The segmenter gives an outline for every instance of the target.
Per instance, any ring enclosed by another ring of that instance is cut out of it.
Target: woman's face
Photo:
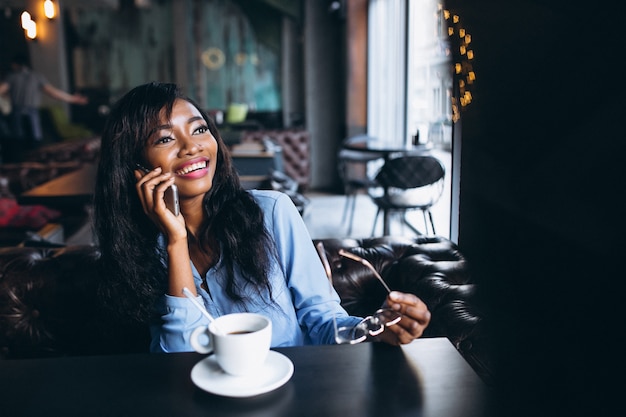
[[[175,183],[178,187],[181,204],[186,199],[202,196],[211,189],[216,169],[218,148],[217,141],[210,131],[199,110],[193,104],[178,98],[174,103],[171,116],[168,120],[163,109],[161,113],[159,125],[146,142],[145,157],[150,169],[161,167],[163,172],[172,172],[175,176]]]

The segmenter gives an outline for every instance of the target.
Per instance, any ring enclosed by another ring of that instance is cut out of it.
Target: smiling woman
[[[347,315],[335,291],[330,291],[322,266],[301,216],[287,195],[276,191],[243,190],[231,157],[212,120],[173,84],[151,83],[133,88],[113,107],[103,133],[95,196],[95,227],[102,254],[103,279],[99,284],[104,307],[119,316],[150,325],[152,330],[151,351],[191,351],[190,339],[193,329],[207,324],[207,320],[183,293],[185,286],[213,317],[240,312],[257,312],[272,320],[272,346],[334,343],[333,318],[341,326],[352,326],[360,322],[361,318]],[[421,335],[431,318],[425,304],[414,295],[391,292],[384,304],[402,314],[402,320],[379,337],[392,344],[407,343]],[[179,186],[180,214],[176,215],[167,209],[164,197],[167,189],[173,185]],[[137,163],[152,168],[147,172],[137,167]]]

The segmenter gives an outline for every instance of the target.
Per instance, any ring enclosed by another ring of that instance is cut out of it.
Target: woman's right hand
[[[187,239],[187,232],[185,226],[185,221],[182,213],[176,216],[166,207],[164,196],[165,190],[169,187],[174,184],[175,178],[171,172],[162,173],[162,168],[158,167],[146,173],[139,169],[135,169],[135,176],[137,180],[136,187],[137,192],[145,213],[168,238],[169,243],[179,240],[178,239]]]

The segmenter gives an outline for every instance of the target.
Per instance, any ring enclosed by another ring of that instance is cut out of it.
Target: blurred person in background
[[[43,133],[39,111],[41,104],[42,91],[54,99],[68,103],[84,105],[88,102],[87,97],[77,94],[70,94],[59,89],[50,84],[45,77],[29,68],[26,57],[17,54],[11,62],[11,71],[4,81],[0,82],[0,95],[8,94],[10,98],[11,112],[10,123],[13,136],[18,140],[27,137],[22,122],[22,117],[26,116],[30,125],[30,133],[35,144],[40,143],[43,139]]]

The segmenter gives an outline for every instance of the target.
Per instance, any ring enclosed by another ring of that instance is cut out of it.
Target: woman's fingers
[[[144,210],[150,216],[157,214],[163,214],[166,209],[164,198],[165,190],[173,184],[175,180],[171,173],[161,173],[161,168],[159,167],[145,174],[139,169],[135,170],[135,175],[138,179],[136,186],[137,191]]]
[[[402,319],[398,323],[387,328],[385,333],[392,333],[395,337],[396,341],[390,340],[387,336],[385,340],[393,344],[404,344],[409,343],[413,340],[420,337],[430,322],[431,315],[426,305],[418,297],[413,294],[392,291],[387,298],[386,303],[388,307],[402,314]]]

